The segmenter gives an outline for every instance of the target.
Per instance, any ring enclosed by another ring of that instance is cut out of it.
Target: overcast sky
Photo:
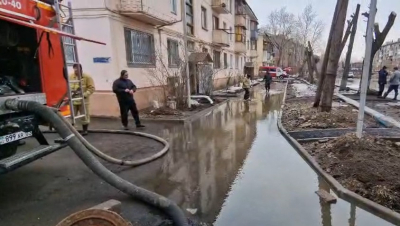
[[[301,13],[306,5],[311,3],[315,11],[317,11],[319,18],[323,20],[326,26],[323,36],[323,43],[326,44],[333,15],[336,3],[336,0],[246,0],[257,16],[261,26],[266,25],[268,21],[267,17],[272,10],[279,9],[282,7],[287,7],[287,11],[296,14],[296,15]],[[377,6],[378,10],[376,20],[379,23],[381,31],[386,23],[389,15],[391,11],[395,11],[398,15],[400,12],[400,0],[378,0],[378,4]],[[360,60],[363,58],[365,50],[365,41],[363,35],[365,35],[366,26],[365,17],[361,16],[358,24],[358,28],[353,53],[353,61]],[[361,13],[367,12],[370,0],[349,0],[348,17],[355,12],[357,3],[361,4]],[[396,40],[400,38],[400,16],[398,16],[395,23],[387,37],[386,41],[391,40]],[[343,52],[346,53],[347,47]]]

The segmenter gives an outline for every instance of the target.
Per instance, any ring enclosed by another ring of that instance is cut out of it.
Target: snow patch
[[[302,84],[293,84],[292,87],[294,88],[296,97],[301,97],[314,96],[316,91],[316,87],[314,85]]]

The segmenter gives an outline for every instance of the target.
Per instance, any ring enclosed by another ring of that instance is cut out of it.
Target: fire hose
[[[113,173],[103,165],[100,162],[88,149],[83,142],[79,139],[80,135],[63,117],[56,113],[51,109],[39,103],[31,101],[25,101],[14,99],[10,99],[5,102],[6,108],[16,111],[27,111],[41,117],[42,119],[46,119],[54,127],[61,137],[84,163],[89,168],[97,175],[112,186],[125,193],[137,199],[160,209],[170,216],[176,226],[187,226],[188,222],[182,210],[173,202],[165,197],[137,186],[125,180]],[[141,160],[137,162],[130,162],[138,165],[146,163],[145,161]],[[144,135],[143,132],[137,135]]]

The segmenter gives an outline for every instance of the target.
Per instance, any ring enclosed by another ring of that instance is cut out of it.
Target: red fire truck
[[[39,125],[43,125],[45,121],[32,114],[25,112],[15,112],[5,109],[4,105],[5,99],[14,98],[36,101],[45,105],[58,108],[62,115],[67,116],[74,115],[70,111],[69,101],[71,97],[69,88],[71,83],[68,79],[66,62],[64,52],[66,46],[65,39],[86,41],[103,44],[99,42],[76,36],[73,31],[72,11],[70,7],[63,7],[59,0],[0,0],[0,133],[0,173],[8,172],[64,147],[63,144],[49,144],[39,129]],[[16,152],[22,140],[31,137],[35,138],[38,142],[37,148]],[[73,32],[64,32],[66,25]],[[70,15],[65,18],[61,15]]]

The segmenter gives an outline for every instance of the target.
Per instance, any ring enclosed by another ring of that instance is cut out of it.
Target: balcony
[[[230,0],[212,0],[212,8],[216,13],[221,14],[226,14],[230,13]]]
[[[244,27],[245,29],[247,28],[246,19],[245,15],[236,15],[235,18],[235,26]]]
[[[220,46],[228,47],[229,45],[229,36],[228,32],[227,32],[223,30],[213,30],[213,43]]]
[[[169,1],[161,1],[139,0],[121,0],[118,8],[120,14],[143,22],[152,25],[166,25],[177,19],[172,16],[170,9]]]
[[[235,52],[240,53],[246,53],[247,51],[246,44],[243,42],[235,42]]]

